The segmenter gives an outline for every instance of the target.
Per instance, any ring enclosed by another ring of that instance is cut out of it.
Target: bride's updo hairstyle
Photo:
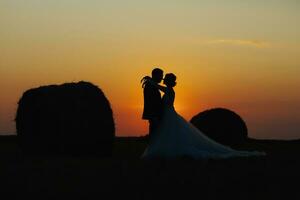
[[[173,87],[177,84],[176,81],[176,76],[172,73],[168,73],[167,75],[166,73],[164,80],[164,84],[168,86],[169,87]]]

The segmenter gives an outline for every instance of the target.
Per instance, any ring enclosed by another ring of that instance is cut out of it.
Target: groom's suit
[[[143,94],[144,92],[144,109],[142,118],[149,121],[149,137],[151,138],[153,134],[152,135],[153,132],[157,127],[159,123],[162,113],[162,102],[161,95],[158,89],[159,88],[157,88],[149,83],[146,83],[144,89]]]

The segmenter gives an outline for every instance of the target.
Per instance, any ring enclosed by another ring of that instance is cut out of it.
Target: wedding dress
[[[159,127],[153,132],[153,136],[149,143],[149,144],[142,156],[142,158],[150,158],[157,157],[164,158],[189,157],[196,159],[215,158],[223,158],[251,156],[256,156],[265,155],[265,152],[249,151],[238,151],[231,148],[218,143],[209,138],[190,123],[187,121],[176,112],[174,106],[175,93],[173,88],[166,88],[165,93],[162,99],[164,107],[163,115]]]

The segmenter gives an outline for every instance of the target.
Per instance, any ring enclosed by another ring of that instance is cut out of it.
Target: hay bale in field
[[[207,110],[198,114],[192,118],[190,122],[206,135],[212,139],[222,144],[232,146],[243,143],[247,140],[248,132],[246,124],[240,116],[234,112],[227,109],[221,108],[215,108],[213,109]]]
[[[67,83],[60,85],[55,85],[43,86],[25,91],[19,102],[16,117],[16,124],[18,140],[23,152],[33,154],[46,153],[84,155],[92,154],[101,155],[111,155],[113,142],[115,135],[115,128],[112,109],[108,100],[105,96],[101,89],[91,83],[82,81],[77,83]]]

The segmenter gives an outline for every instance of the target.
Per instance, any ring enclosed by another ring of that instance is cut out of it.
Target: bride
[[[163,83],[167,86],[162,86],[151,80],[150,77],[144,77],[144,84],[149,83],[153,85],[163,92],[164,94],[162,98],[163,106],[163,115],[159,127],[153,132],[153,136],[150,141],[148,146],[142,156],[142,158],[153,158],[157,157],[164,158],[189,157],[196,159],[205,158],[226,158],[244,156],[256,156],[265,155],[265,152],[260,152],[238,151],[218,143],[209,138],[190,123],[188,122],[176,112],[174,108],[175,92],[173,88],[176,84],[176,76],[171,73],[165,75],[164,81]]]

